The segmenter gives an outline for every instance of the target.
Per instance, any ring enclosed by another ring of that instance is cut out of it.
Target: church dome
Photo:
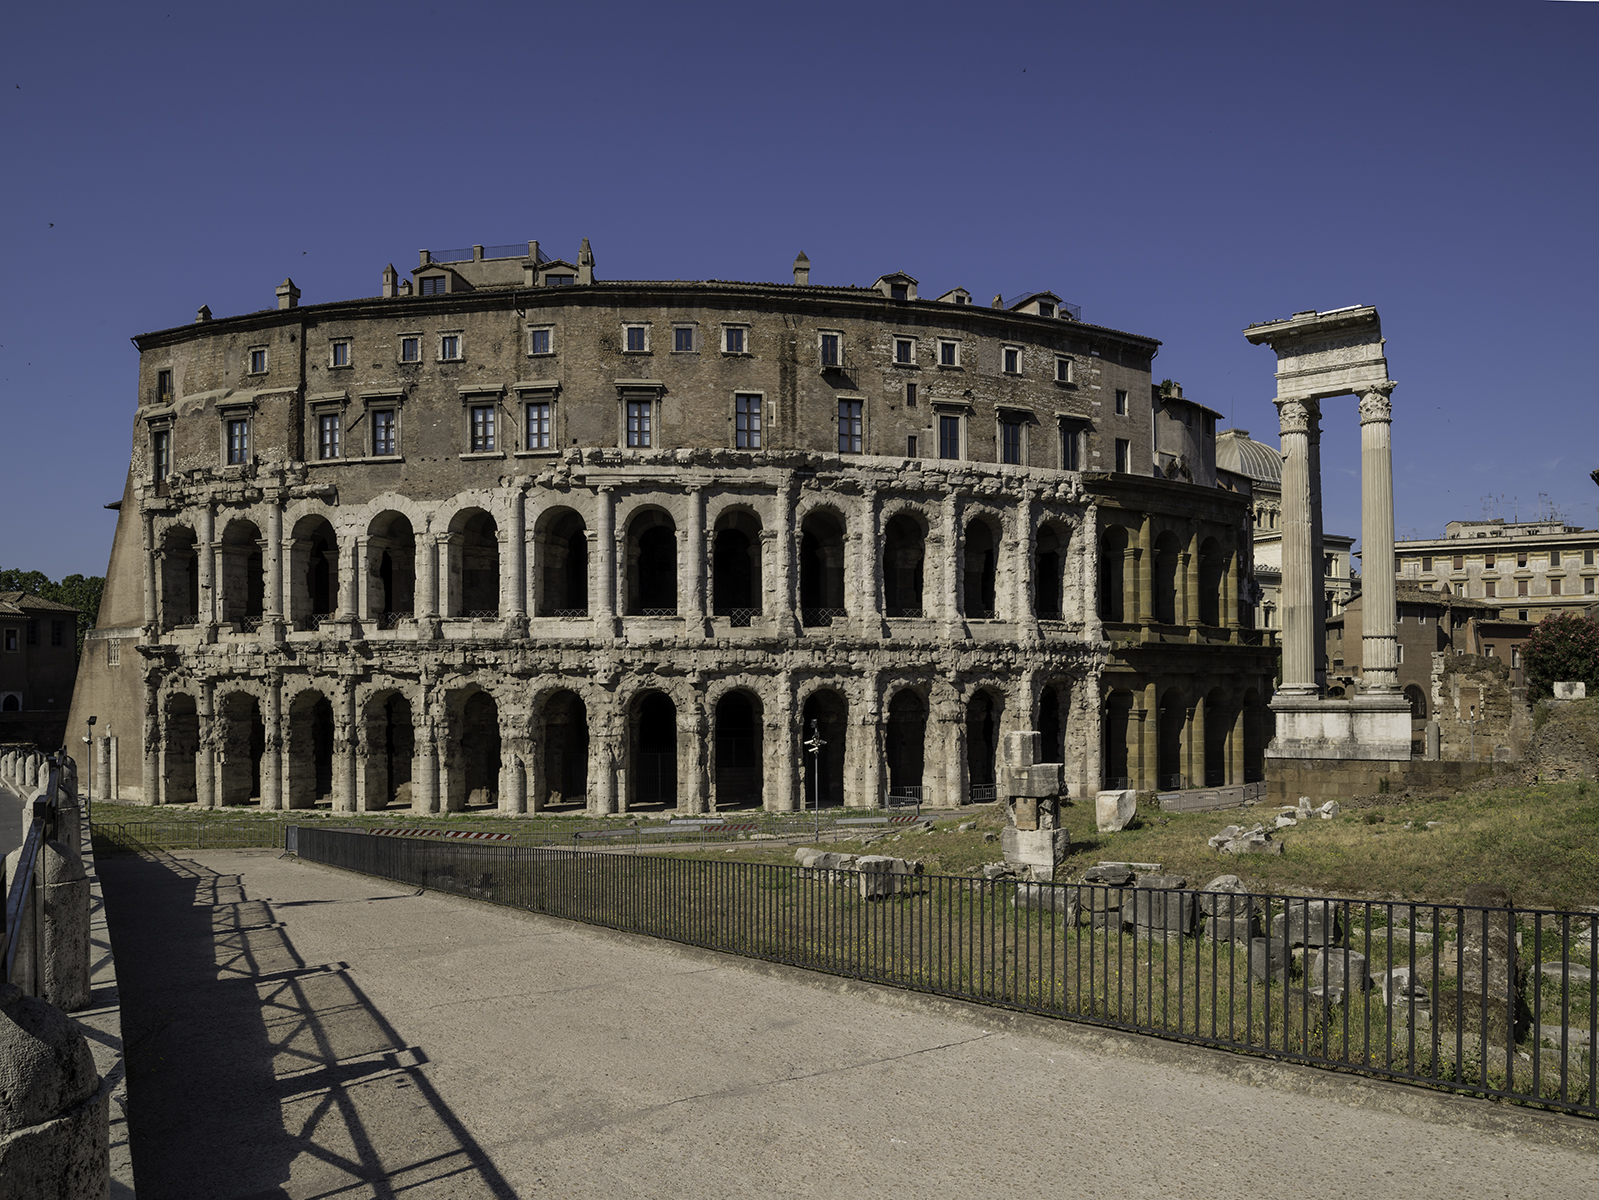
[[[1280,484],[1282,469],[1281,453],[1277,447],[1251,439],[1246,429],[1228,429],[1218,433],[1216,445],[1216,468],[1244,475],[1258,481]]]

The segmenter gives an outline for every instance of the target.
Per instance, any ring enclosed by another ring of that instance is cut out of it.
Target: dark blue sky
[[[127,464],[136,382],[131,334],[187,323],[202,303],[221,316],[273,306],[276,283],[292,275],[309,303],[378,293],[383,265],[415,266],[417,249],[536,240],[569,258],[589,236],[601,278],[785,279],[800,248],[811,257],[815,282],[868,284],[885,271],[908,270],[928,295],[962,284],[980,299],[1045,287],[1082,306],[1084,319],[1162,339],[1154,374],[1274,441],[1272,354],[1244,342],[1244,325],[1301,310],[1373,302],[1382,313],[1392,376],[1398,534],[1439,537],[1448,519],[1535,514],[1547,502],[1579,525],[1599,526],[1594,364],[1599,5],[1531,0],[1490,4],[873,4],[39,5],[8,12],[0,111],[6,167],[0,205],[9,242],[0,323],[0,566],[103,574]],[[1324,452],[1327,529],[1359,533],[1358,435],[1352,399],[1330,403]]]

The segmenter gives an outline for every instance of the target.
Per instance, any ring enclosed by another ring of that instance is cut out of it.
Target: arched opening
[[[846,615],[844,593],[844,541],[845,529],[842,519],[830,510],[816,510],[806,516],[801,525],[800,552],[800,600],[803,626],[830,627],[834,618]]]
[[[1101,620],[1120,623],[1126,621],[1126,598],[1124,592],[1124,562],[1128,546],[1128,532],[1124,526],[1113,525],[1106,529],[1101,539],[1099,562],[1099,611]]]
[[[312,515],[300,518],[293,531],[289,555],[290,593],[290,615],[296,629],[314,629],[335,611],[338,591],[338,549],[333,527],[324,517]]]
[[[0,711],[9,712],[21,712],[21,703],[19,695],[15,693],[6,693],[2,700],[0,700]]]
[[[1424,721],[1428,720],[1428,705],[1427,698],[1423,690],[1418,685],[1412,684],[1405,687],[1404,694],[1410,704],[1412,720]]]
[[[261,793],[261,769],[265,746],[265,727],[256,697],[235,691],[224,698],[219,708],[219,741],[221,754],[218,784],[220,805],[242,805],[259,802]]]
[[[825,744],[816,754],[801,746],[803,762],[804,807],[840,806],[844,803],[844,771],[848,714],[847,702],[836,691],[821,688],[808,697],[802,709],[801,743],[809,742],[816,733]]]
[[[160,548],[160,615],[163,628],[168,629],[198,623],[199,585],[197,539],[193,531],[183,526],[172,526],[165,531]]]
[[[761,524],[753,514],[740,510],[725,514],[717,520],[712,553],[712,602],[714,615],[728,616],[734,627],[748,626],[751,618],[761,611],[761,573],[760,568]]]
[[[580,515],[573,510],[562,508],[546,514],[541,521],[538,544],[541,566],[541,588],[538,611],[539,615],[566,618],[579,618],[588,616],[589,546],[585,523]]]
[[[1169,625],[1177,623],[1177,599],[1179,584],[1178,576],[1181,562],[1181,543],[1174,533],[1169,531],[1159,534],[1154,547],[1154,622]]]
[[[1053,524],[1045,524],[1039,528],[1036,540],[1033,579],[1035,617],[1045,620],[1060,620],[1063,616],[1064,578],[1068,532]]]
[[[454,700],[450,707],[454,710],[451,733],[446,751],[447,784],[446,811],[463,811],[469,808],[493,808],[497,806],[501,763],[501,738],[497,704],[492,694],[475,688]]]
[[[675,703],[663,692],[651,691],[643,695],[636,703],[634,711],[630,806],[654,806],[675,809],[677,802],[677,716]]]
[[[413,717],[411,702],[399,692],[388,691],[376,695],[368,702],[365,712],[365,743],[366,747],[363,807],[369,811],[380,811],[391,807],[412,808],[412,767],[415,750]]]
[[[1259,694],[1254,688],[1245,692],[1242,714],[1244,725],[1244,760],[1243,767],[1244,783],[1264,781],[1264,749],[1270,735],[1270,710],[1263,705]]]
[[[543,809],[573,806],[582,807],[587,805],[589,738],[586,705],[574,691],[562,690],[550,696],[544,704],[543,766],[543,793],[535,807]]]
[[[500,555],[496,520],[487,511],[473,508],[457,513],[450,524],[447,616],[489,619],[499,616]]]
[[[678,611],[677,548],[675,524],[670,515],[660,509],[650,509],[638,514],[629,526],[626,546],[627,614],[648,616],[674,616]]]
[[[918,693],[910,688],[902,688],[889,702],[885,749],[888,762],[889,798],[923,799],[925,760],[925,744],[928,710]]]
[[[997,753],[1000,705],[993,695],[985,690],[979,690],[970,701],[967,711],[967,750],[969,797],[972,803],[986,803],[996,799],[996,757]]]
[[[725,694],[715,707],[715,804],[718,809],[763,805],[762,730],[760,702],[747,692],[735,691]]]
[[[166,717],[161,757],[161,782],[163,802],[167,804],[192,804],[196,802],[196,758],[200,745],[198,712],[194,697],[179,693],[169,697],[166,706]]]
[[[1227,567],[1227,558],[1216,538],[1207,538],[1201,544],[1199,552],[1199,624],[1207,626],[1219,626],[1223,624],[1222,600],[1223,580]]]
[[[1055,684],[1045,685],[1040,695],[1037,728],[1040,734],[1039,754],[1041,762],[1065,762],[1065,710],[1060,689]]]
[[[891,618],[919,618],[925,616],[924,579],[926,540],[926,526],[919,516],[908,512],[896,513],[887,523],[884,531],[883,576],[886,615]]]
[[[996,616],[996,587],[998,532],[985,518],[975,518],[967,526],[962,553],[963,610],[968,619],[990,619]]]
[[[1157,788],[1171,790],[1183,789],[1187,784],[1183,769],[1183,738],[1187,713],[1186,706],[1180,694],[1173,690],[1167,692],[1160,700],[1157,731]]]
[[[1204,703],[1204,770],[1203,787],[1222,787],[1228,784],[1228,751],[1237,714],[1229,708],[1221,689],[1213,689],[1206,697]]]
[[[1133,697],[1131,692],[1124,690],[1113,690],[1106,699],[1102,720],[1104,742],[1101,757],[1104,788],[1115,790],[1133,787],[1130,770],[1130,736],[1133,726]]]
[[[264,608],[264,579],[261,535],[257,526],[248,520],[236,519],[228,522],[217,548],[216,568],[219,586],[219,620],[226,622],[243,622],[261,618]]]
[[[404,514],[390,511],[379,514],[372,522],[368,532],[367,569],[369,574],[366,616],[378,622],[381,628],[394,628],[399,620],[413,616],[415,611],[416,544],[412,524]]]
[[[333,752],[334,730],[332,704],[320,691],[308,690],[298,694],[290,704],[287,746],[288,772],[288,807],[292,809],[313,808],[321,801],[331,801],[333,789]]]

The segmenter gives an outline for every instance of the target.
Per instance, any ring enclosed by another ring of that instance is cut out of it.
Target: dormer
[[[888,299],[903,301],[917,299],[917,281],[912,277],[903,273],[892,273],[880,277],[873,286]]]
[[[1052,292],[1043,291],[1028,294],[1009,302],[1006,307],[1008,311],[1054,319],[1060,316],[1062,304],[1061,298]]]
[[[579,278],[579,266],[565,260],[551,259],[540,263],[536,269],[536,286],[562,286],[575,285]]]
[[[420,251],[421,264],[412,271],[415,294],[421,296],[448,294],[473,290],[461,275],[444,264],[434,261],[430,252],[425,249]]]
[[[956,287],[939,296],[936,302],[960,305],[970,305],[972,301],[971,292],[961,287]]]

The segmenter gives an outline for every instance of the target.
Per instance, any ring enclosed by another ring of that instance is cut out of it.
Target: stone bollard
[[[8,984],[0,984],[0,1062],[5,1064],[4,1088],[0,1088],[0,1200],[95,1200],[109,1196],[109,1085],[97,1075],[88,1043],[61,1010]]]
[[[29,754],[25,761],[23,773],[23,787],[28,794],[27,799],[31,800],[33,792],[37,789],[38,779],[38,760],[36,756]]]
[[[13,975],[13,981],[27,993],[39,996],[68,1012],[84,1008],[90,1003],[90,886],[78,851],[61,842],[47,841],[41,844],[36,862],[34,888],[20,921],[19,943]],[[16,875],[21,856],[20,848],[5,857],[5,883],[7,888]]]

